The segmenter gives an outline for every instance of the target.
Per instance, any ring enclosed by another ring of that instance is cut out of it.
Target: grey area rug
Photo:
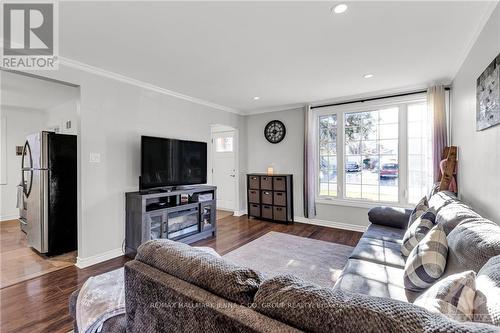
[[[274,276],[280,274],[292,274],[302,279],[319,285],[325,287],[333,287],[353,250],[353,247],[307,238],[276,232],[269,232],[263,236],[239,248],[224,255],[223,257],[239,265],[249,267],[262,273],[267,277]]]

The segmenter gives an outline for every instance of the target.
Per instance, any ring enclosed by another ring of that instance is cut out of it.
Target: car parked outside
[[[390,163],[386,163],[382,164],[382,166],[380,170],[380,177],[381,179],[392,178],[397,178],[399,174],[399,167],[398,163],[392,162],[388,162]]]
[[[359,164],[355,162],[349,161],[347,161],[346,164],[346,172],[350,173],[351,172],[360,172],[361,170],[361,168]]]

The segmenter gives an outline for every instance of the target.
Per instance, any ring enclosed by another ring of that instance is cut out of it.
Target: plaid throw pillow
[[[427,197],[423,197],[416,206],[412,212],[410,216],[408,226],[411,226],[412,223],[424,213],[428,210],[429,206],[428,202]]]
[[[432,312],[444,314],[452,319],[460,321],[469,321],[473,319],[474,301],[476,292],[475,279],[477,274],[473,271],[467,271],[451,275],[436,283],[421,295],[414,301],[415,305],[425,308]]]
[[[434,208],[430,208],[414,221],[409,227],[405,233],[402,243],[401,248],[401,252],[403,256],[407,257],[413,249],[425,236],[435,225],[436,215]]]
[[[500,327],[500,255],[497,256],[490,258],[486,264],[481,268],[477,274],[476,283],[476,297],[474,303],[474,321],[489,323]]]
[[[406,289],[414,291],[420,291],[427,288],[432,285],[435,281],[439,279],[445,270],[448,250],[446,235],[441,225],[437,225],[431,229],[418,245],[413,249],[407,259],[404,272],[404,284]]]

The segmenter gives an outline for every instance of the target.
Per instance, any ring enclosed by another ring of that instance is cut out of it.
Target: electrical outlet
[[[90,155],[89,162],[92,163],[100,163],[100,157],[101,159],[100,153],[90,153]]]

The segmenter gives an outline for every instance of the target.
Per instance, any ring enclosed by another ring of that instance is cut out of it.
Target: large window
[[[318,109],[317,114],[318,149],[319,159],[318,195],[320,199],[359,202],[384,202],[404,205],[417,202],[431,186],[430,118],[427,114],[426,102],[422,95],[410,100],[394,100],[390,103],[355,106],[345,106],[337,108]]]

